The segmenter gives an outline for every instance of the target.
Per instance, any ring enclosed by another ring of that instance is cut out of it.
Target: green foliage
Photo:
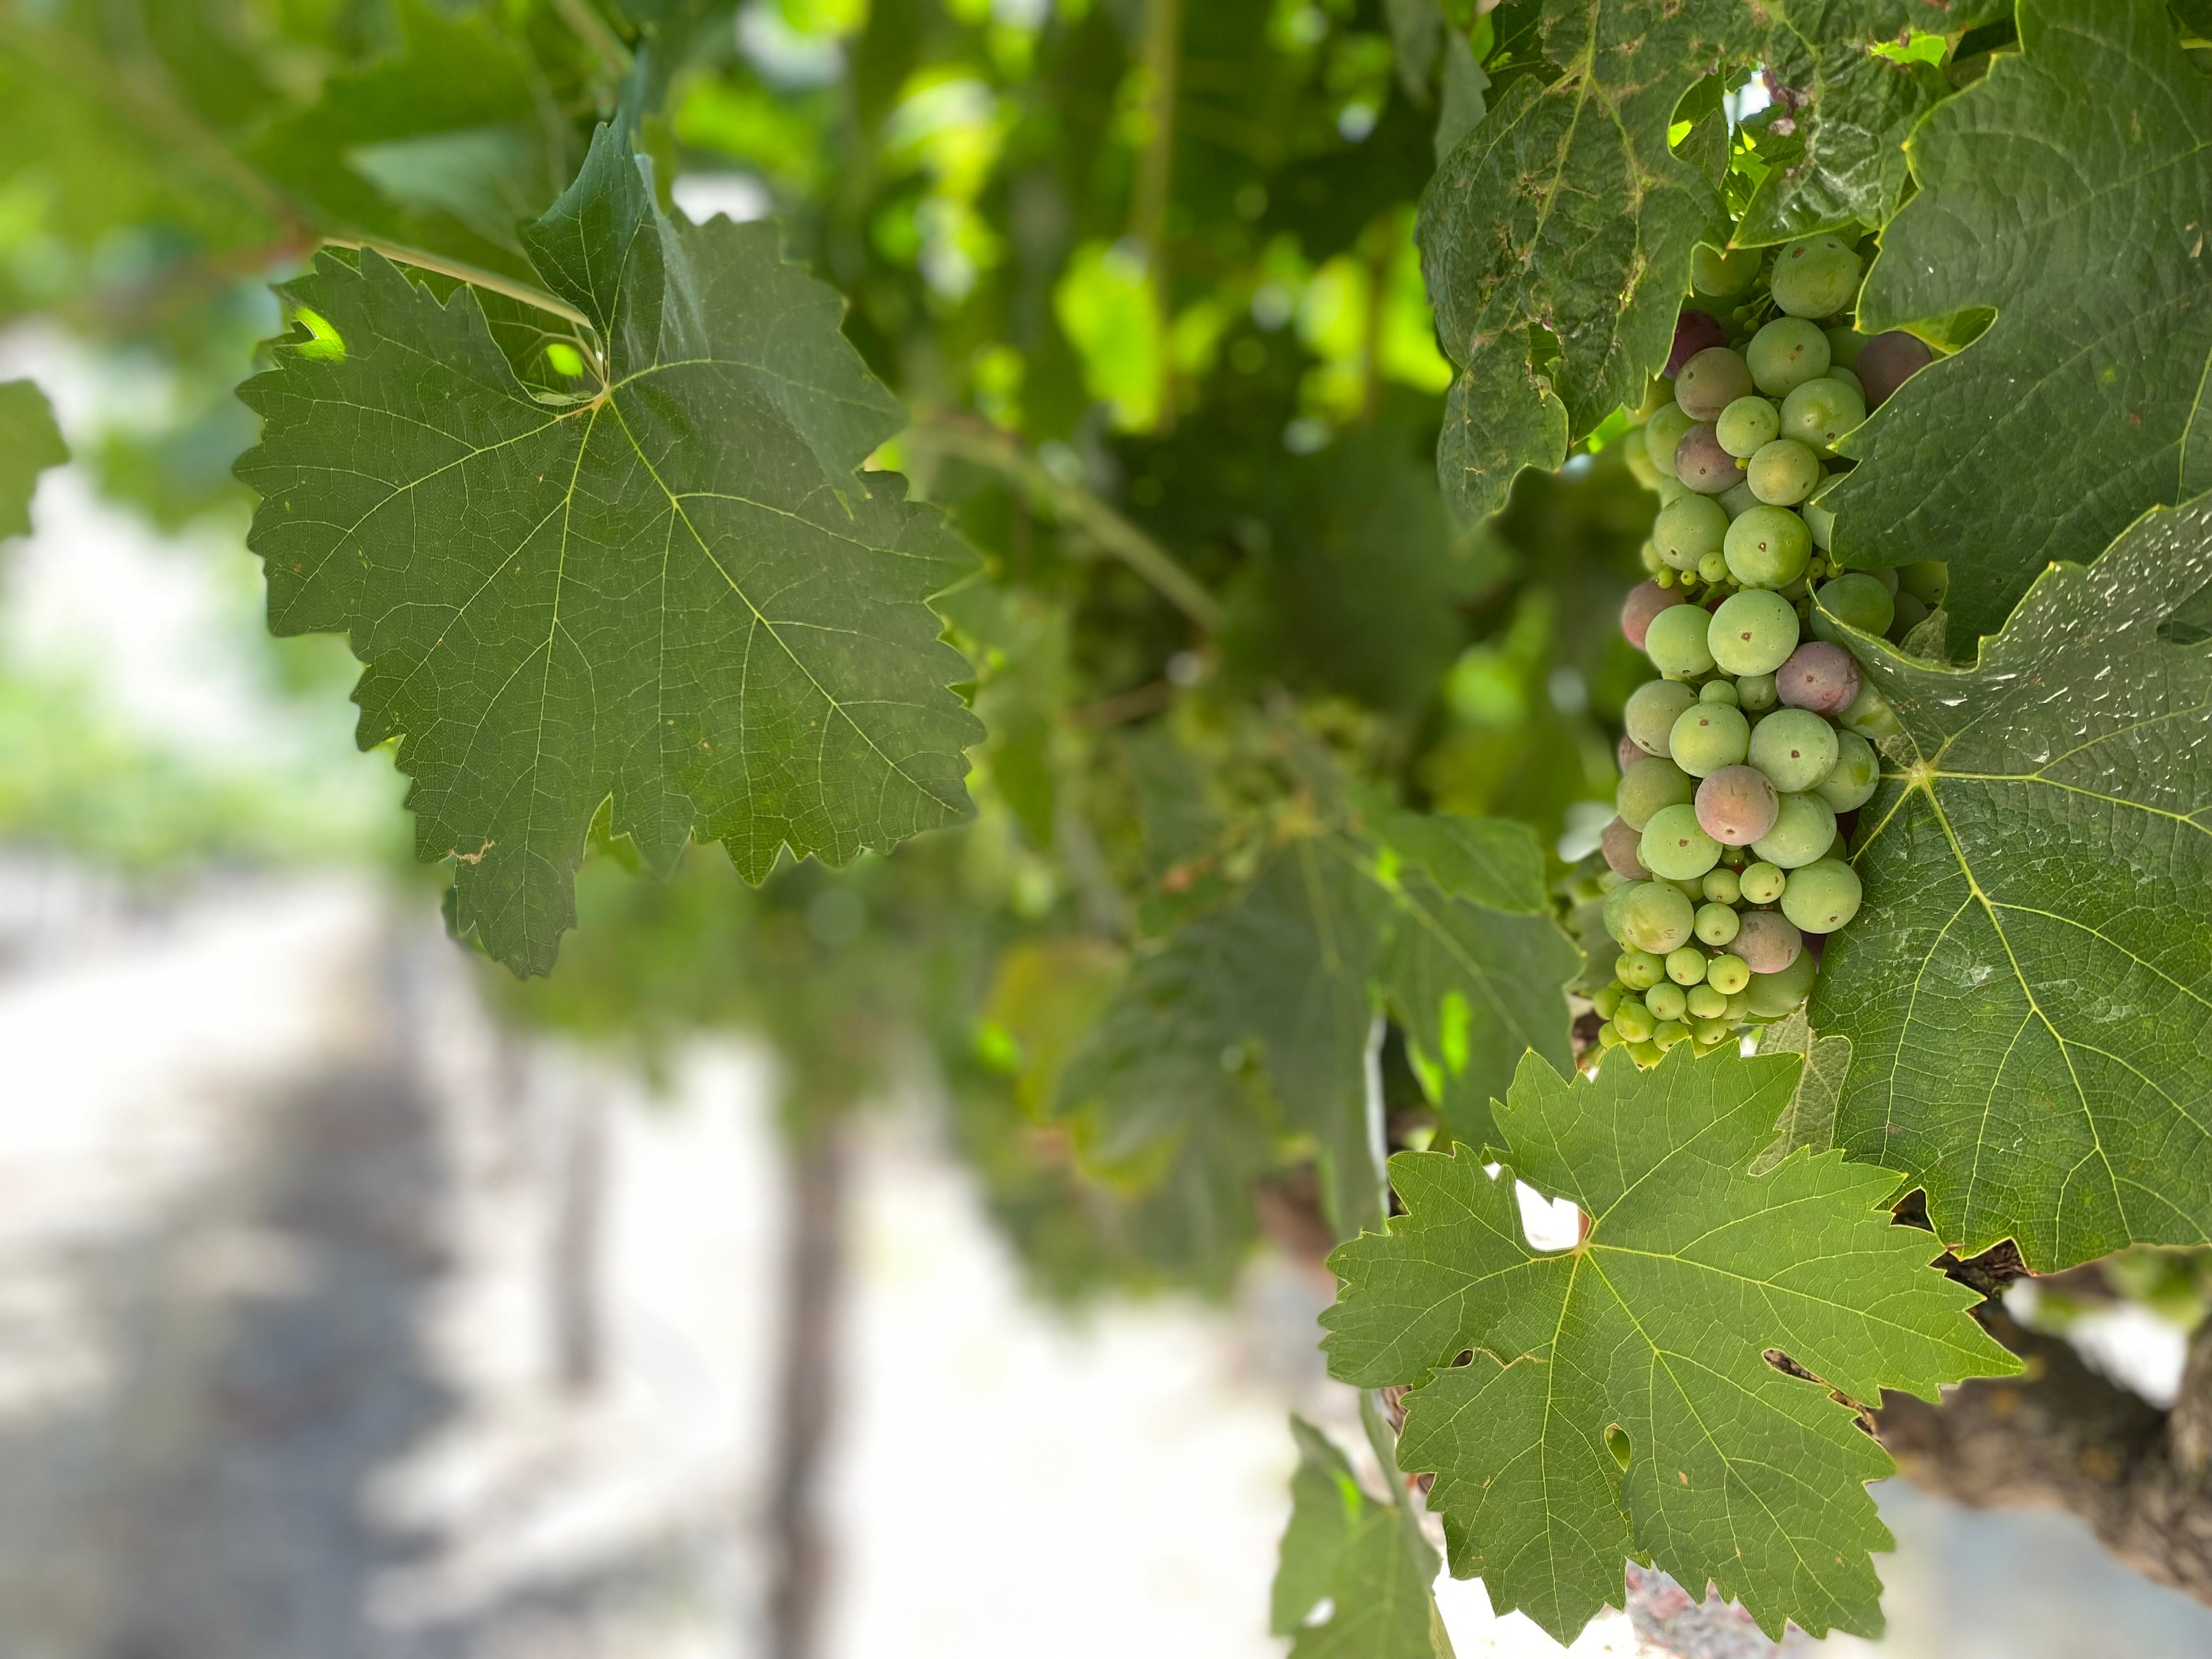
[[[1492,1178],[1474,1151],[1400,1155],[1390,1170],[1406,1212],[1331,1258],[1345,1285],[1325,1322],[1332,1374],[1364,1387],[1411,1382],[1400,1460],[1432,1473],[1455,1573],[1483,1575],[1495,1606],[1522,1609],[1563,1642],[1620,1590],[1621,1561],[1631,1554],[1743,1600],[1774,1638],[1788,1618],[1810,1632],[1880,1630],[1879,1586],[1866,1553],[1890,1542],[1863,1483],[1889,1473],[1889,1459],[1830,1391],[1870,1406],[1886,1387],[1934,1399],[1939,1384],[2017,1368],[1964,1314],[1973,1296],[1927,1266],[1936,1248],[1926,1234],[1894,1226],[1884,1206],[1895,1178],[1877,1166],[1797,1153],[1758,1177],[1747,1173],[1797,1080],[1792,1057],[1692,1059],[1684,1047],[1647,1074],[1616,1054],[1593,1080],[1567,1081],[1534,1055],[1523,1060],[1498,1115],[1506,1167]],[[1581,1243],[1541,1254],[1525,1243],[1514,1196],[1516,1179],[1575,1200],[1587,1219]],[[1783,1352],[1809,1381],[1764,1357]]]
[[[68,460],[68,453],[45,395],[33,382],[26,380],[0,383],[0,538],[27,534],[31,528],[29,507],[40,473]]]
[[[2052,1270],[2136,1243],[2197,1243],[2212,1236],[2212,1188],[2201,1103],[2212,1091],[2212,940],[2202,902],[2212,871],[2212,649],[2164,637],[2168,615],[2212,580],[2212,502],[2151,513],[2091,566],[2055,565],[1967,669],[1916,661],[1863,636],[1853,641],[1868,674],[1897,708],[1905,734],[1853,848],[1869,896],[1860,921],[1834,940],[1812,1012],[1816,1026],[1849,1035],[1854,1048],[1837,1121],[1837,1145],[1905,1171],[1925,1190],[1938,1235],[1973,1252],[2009,1236],[2035,1268]]]
[[[2201,392],[2212,356],[2212,288],[2198,222],[2212,190],[2212,84],[2186,59],[2159,0],[2021,0],[2021,52],[1999,56],[1983,79],[1931,114],[1907,145],[1920,191],[1889,228],[1859,302],[1862,331],[1935,324],[1969,310],[1997,315],[1972,346],[1917,376],[1843,448],[1864,464],[1824,499],[1838,515],[1837,545],[1846,562],[1871,568],[1940,557],[1950,561],[1952,620],[1973,634],[1993,633],[2037,573],[2052,560],[2087,561],[2145,507],[2184,501],[2212,485],[2212,441],[2202,428]]]
[[[1290,1423],[1301,1457],[1291,1481],[1292,1513],[1282,1540],[1272,1598],[1271,1631],[1294,1638],[1291,1659],[1451,1659],[1452,1650],[1429,1590],[1440,1563],[1407,1509],[1370,1497],[1340,1449],[1318,1429],[1294,1415]],[[1310,1623],[1327,1601],[1326,1615]]]

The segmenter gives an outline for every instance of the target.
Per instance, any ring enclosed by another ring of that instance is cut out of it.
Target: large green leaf
[[[772,226],[674,223],[660,216],[640,167],[603,127],[582,175],[524,238],[537,273],[588,319],[602,359],[571,394],[535,392],[515,377],[469,290],[442,302],[374,252],[354,267],[329,254],[285,292],[328,335],[278,347],[278,365],[241,390],[265,421],[262,443],[236,469],[263,497],[249,540],[265,562],[274,631],[344,630],[368,670],[356,692],[364,745],[398,738],[422,859],[457,860],[457,921],[516,971],[545,972],[573,916],[572,879],[592,817],[611,798],[612,828],[664,870],[693,835],[724,841],[741,872],[757,881],[786,848],[839,862],[965,815],[963,749],[981,731],[946,686],[963,671],[925,601],[967,563],[937,511],[907,503],[901,478],[854,469],[900,422],[899,409],[839,334],[836,297],[780,258]]]
[[[1440,1565],[1436,1553],[1402,1506],[1374,1499],[1361,1486],[1344,1455],[1321,1431],[1294,1415],[1290,1422],[1301,1456],[1291,1482],[1293,1511],[1281,1543],[1271,1601],[1271,1630],[1278,1636],[1295,1636],[1290,1659],[1453,1659],[1431,1589]]]
[[[0,384],[0,538],[27,534],[31,528],[29,507],[40,472],[68,460],[68,452],[44,394],[33,381],[23,380]]]
[[[1895,705],[1905,731],[1900,761],[1864,812],[1853,857],[1867,884],[1865,908],[1831,944],[1811,1012],[1819,1029],[1848,1034],[1853,1045],[1836,1144],[1905,1171],[1926,1188],[1929,1216],[1942,1239],[1968,1254],[2010,1236],[2033,1267],[2051,1270],[2136,1243],[2196,1243],[2212,1239],[2212,649],[2197,631],[2164,628],[2170,614],[2212,581],[2212,500],[2148,514],[2091,567],[2062,563],[2039,578],[2014,617],[1968,669],[1919,662],[1863,637],[1854,641],[1870,679]]]
[[[1526,73],[1493,98],[1483,119],[1441,166],[1423,202],[1419,242],[1442,344],[1460,371],[1451,391],[1438,461],[1446,492],[1470,515],[1496,510],[1522,466],[1557,467],[1571,443],[1642,392],[1644,375],[1665,360],[1696,243],[1723,239],[1726,222],[1714,184],[1668,148],[1668,129],[1681,96],[1694,82],[1755,48],[1763,32],[1741,0],[1585,0],[1548,6],[1540,27],[1541,55],[1557,77]]]
[[[1331,1258],[1344,1285],[1324,1321],[1332,1374],[1361,1386],[1413,1382],[1399,1461],[1437,1475],[1430,1506],[1443,1514],[1453,1572],[1481,1576],[1498,1608],[1520,1607],[1563,1642],[1620,1593],[1627,1556],[1741,1600],[1773,1637],[1789,1619],[1810,1632],[1880,1630],[1879,1585],[1867,1553],[1891,1543],[1863,1484],[1890,1473],[1889,1458],[1830,1390],[1865,1405],[1887,1388],[1934,1399],[1940,1384],[2016,1366],[1965,1314],[1974,1296],[1929,1267],[1936,1241],[1894,1224],[1884,1206],[1896,1177],[1881,1169],[1800,1152],[1759,1177],[1747,1173],[1792,1094],[1801,1062],[1794,1056],[1692,1059],[1686,1045],[1647,1074],[1616,1054],[1593,1079],[1568,1080],[1534,1055],[1523,1060],[1499,1113],[1507,1166],[1493,1179],[1475,1151],[1397,1156],[1390,1172],[1406,1212]],[[1526,1243],[1515,1197],[1515,1179],[1577,1202],[1587,1220],[1578,1246],[1542,1254]],[[1768,1352],[1779,1352],[1817,1382],[1780,1370]]]
[[[2020,54],[2000,54],[1984,79],[1930,114],[1907,146],[1920,191],[1893,220],[1860,301],[1859,327],[1871,331],[1993,307],[1996,318],[1978,342],[1915,377],[1843,447],[1863,463],[1826,498],[1838,514],[1837,546],[1847,563],[1868,567],[1948,559],[1952,617],[1973,633],[1993,633],[2037,572],[2055,559],[2088,560],[2146,507],[2183,501],[2212,486],[2212,433],[2205,430],[2202,392],[2212,353],[2212,274],[2203,256],[2205,204],[2212,201],[2212,83],[2186,60],[2160,0],[2021,0]]]

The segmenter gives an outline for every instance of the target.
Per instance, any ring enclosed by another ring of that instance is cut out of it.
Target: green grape
[[[1679,1021],[1686,1011],[1686,1000],[1682,988],[1670,981],[1653,987],[1644,1000],[1650,1014],[1660,1022]]]
[[[1780,904],[1782,914],[1805,933],[1830,933],[1847,925],[1858,912],[1863,896],[1862,880],[1846,862],[1826,857],[1790,872]],[[1674,957],[1681,954],[1679,951],[1667,957],[1668,976],[1680,982],[1674,969]]]
[[[1822,475],[1818,458],[1809,447],[1796,439],[1779,438],[1762,447],[1749,460],[1746,481],[1762,503],[1788,507],[1803,501],[1820,481]]]
[[[1722,550],[1729,525],[1728,516],[1717,500],[1705,495],[1686,494],[1659,511],[1653,523],[1651,539],[1656,554],[1663,564],[1679,572],[1695,570],[1704,556]]]
[[[1661,957],[1687,942],[1692,934],[1695,912],[1690,902],[1678,889],[1665,882],[1643,884],[1625,908],[1623,918],[1624,941],[1637,950]],[[1623,973],[1624,982],[1634,985],[1635,980]]]
[[[1695,1018],[1701,1021],[1717,1020],[1726,1012],[1727,996],[1709,983],[1700,983],[1687,991],[1685,1000],[1688,1012]]]
[[[1658,1064],[1664,1056],[1655,1042],[1647,1040],[1628,1044],[1625,1050],[1638,1067],[1647,1069]]]
[[[1772,903],[1778,899],[1784,890],[1787,876],[1779,867],[1767,862],[1755,862],[1747,866],[1739,877],[1741,896],[1746,901],[1757,904]]]
[[[1644,448],[1650,463],[1663,478],[1672,479],[1674,476],[1674,456],[1682,437],[1697,422],[1671,399],[1648,419],[1644,428]]]
[[[1644,1003],[1633,998],[1624,1000],[1612,1018],[1612,1023],[1623,1038],[1631,1043],[1649,1041],[1656,1023]]]
[[[1740,917],[1731,905],[1721,902],[1707,902],[1698,908],[1693,924],[1693,930],[1698,939],[1706,944],[1716,947],[1727,945],[1735,938],[1741,926]]]
[[[1747,482],[1739,482],[1717,498],[1732,523],[1746,512],[1760,504]]]
[[[1863,680],[1859,692],[1851,703],[1835,718],[1841,727],[1876,744],[1899,732],[1902,728],[1893,708],[1870,683]]]
[[[1856,293],[1861,272],[1860,258],[1847,243],[1832,234],[1822,233],[1785,244],[1778,252],[1770,277],[1770,291],[1778,308],[1795,318],[1819,319],[1832,316],[1849,307]]]
[[[1750,969],[1741,957],[1731,953],[1717,956],[1707,965],[1707,982],[1713,989],[1733,1000],[1747,988],[1750,979]]]
[[[1832,359],[1828,342],[1818,326],[1797,318],[1785,316],[1768,323],[1755,334],[1746,349],[1747,362],[1757,388],[1771,398],[1783,398],[1800,386],[1826,374]]]
[[[1815,592],[1816,607],[1811,617],[1811,629],[1816,636],[1833,643],[1844,643],[1838,623],[1880,637],[1887,634],[1894,617],[1894,601],[1889,591],[1875,576],[1854,571],[1824,582]]]
[[[1928,561],[1905,565],[1897,570],[1900,591],[1908,593],[1931,610],[1942,607],[1948,594],[1948,564],[1941,561]]]
[[[1685,486],[1673,475],[1659,477],[1656,483],[1650,486],[1656,495],[1662,507],[1670,504],[1687,492]]]
[[[1704,899],[1722,906],[1733,906],[1741,896],[1741,877],[1738,872],[1723,866],[1710,872],[1702,878],[1701,890]]]
[[[1803,574],[1811,553],[1810,534],[1803,520],[1786,507],[1761,504],[1748,508],[1730,524],[1724,540],[1724,553],[1730,574],[1745,587],[1782,589]]]
[[[1737,398],[1721,412],[1716,422],[1716,435],[1724,449],[1739,459],[1747,459],[1779,435],[1779,413],[1774,404],[1763,397],[1752,395]]]
[[[1820,860],[1836,840],[1836,814],[1825,800],[1814,793],[1783,793],[1775,825],[1753,845],[1759,859],[1787,871]],[[1647,828],[1644,844],[1648,848],[1652,838]]]
[[[1779,699],[1774,673],[1741,676],[1736,683],[1739,706],[1749,712],[1762,713],[1774,708]]]
[[[1675,805],[1661,810],[1647,824],[1639,844],[1639,856],[1656,874],[1681,882],[1700,878],[1717,862],[1721,847],[1699,824],[1693,805]],[[1694,921],[1690,900],[1677,889],[1671,895],[1680,905],[1679,913],[1669,909],[1668,917],[1680,916],[1680,932],[1664,949],[1672,950],[1687,940]],[[1662,949],[1649,937],[1637,937],[1636,908],[1632,905],[1626,922],[1635,942],[1646,949]],[[1806,862],[1825,848],[1808,854]]]
[[[1645,651],[1652,663],[1670,678],[1679,679],[1708,673],[1715,665],[1705,639],[1710,619],[1700,605],[1685,605],[1663,610],[1652,618],[1646,630]]]
[[[1692,288],[1700,296],[1715,299],[1731,298],[1746,291],[1758,276],[1762,258],[1760,250],[1754,248],[1722,250],[1701,243],[1692,251]]]
[[[1863,404],[1866,396],[1863,384],[1854,372],[1847,368],[1832,365],[1828,376],[1842,383],[1858,393]]]
[[[1669,884],[1680,890],[1693,907],[1703,902],[1702,880],[1700,877],[1697,878],[1670,880]]]
[[[1652,1042],[1662,1054],[1691,1037],[1688,1027],[1679,1019],[1662,1021],[1655,1029]]]
[[[1626,994],[1625,988],[1617,981],[1601,988],[1592,995],[1592,1006],[1603,1019],[1609,1020],[1620,1004]]]
[[[1910,593],[1900,592],[1893,597],[1895,617],[1887,635],[1888,639],[1900,642],[1910,636],[1913,630],[1926,620],[1931,613],[1924,604]]]
[[[1618,942],[1623,941],[1624,925],[1622,916],[1630,896],[1641,882],[1625,879],[1606,894],[1601,914],[1603,926],[1607,936]]]
[[[1735,1037],[1732,1025],[1723,1018],[1693,1020],[1691,1027],[1695,1044],[1693,1051],[1701,1057],[1729,1045]]]
[[[1685,945],[1668,954],[1666,959],[1666,969],[1668,979],[1676,984],[1686,988],[1703,982],[1706,969],[1705,955],[1693,945]]]
[[[1863,395],[1840,380],[1826,376],[1808,382],[1789,393],[1781,405],[1782,435],[1803,442],[1821,456],[1831,453],[1836,442],[1865,420],[1866,411]]]
[[[1724,678],[1715,678],[1698,689],[1698,699],[1701,702],[1723,704],[1731,708],[1738,706],[1740,699],[1734,681]]]
[[[1776,973],[1753,975],[1748,988],[1749,1012],[1763,1019],[1776,1019],[1788,1014],[1803,1003],[1817,975],[1817,964],[1809,952],[1802,952],[1787,967]]]
[[[1870,744],[1856,732],[1844,731],[1838,734],[1838,753],[1835,764],[1816,787],[1816,791],[1838,814],[1856,809],[1872,797],[1880,782],[1879,759]]]
[[[1731,403],[1753,392],[1752,376],[1742,356],[1723,345],[1707,348],[1694,354],[1680,368],[1675,380],[1677,404],[1698,421],[1714,421]]]
[[[1627,1039],[1620,1034],[1612,1021],[1608,1019],[1599,1028],[1596,1036],[1597,1043],[1601,1049],[1607,1050],[1624,1044]]]
[[[1631,948],[1616,958],[1615,968],[1616,975],[1630,990],[1640,992],[1660,981],[1664,976],[1664,959],[1655,952]]]
[[[1867,337],[1849,326],[1832,324],[1821,331],[1830,347],[1832,364],[1855,369],[1860,351],[1867,343]]]
[[[1624,710],[1624,724],[1630,740],[1648,754],[1664,757],[1668,755],[1668,738],[1674,724],[1682,712],[1697,702],[1696,694],[1678,681],[1662,680],[1645,683],[1632,694]]]
[[[1656,812],[1667,806],[1693,801],[1696,783],[1674,760],[1654,757],[1639,760],[1624,773],[1616,789],[1616,809],[1621,819],[1640,833]]]
[[[1717,550],[1703,555],[1698,562],[1696,574],[1708,584],[1717,584],[1726,580],[1728,574],[1724,554]]]
[[[1771,675],[1794,652],[1799,641],[1799,621],[1794,606],[1771,590],[1747,589],[1727,598],[1713,612],[1708,626],[1708,650],[1718,666],[1727,673],[1748,676]],[[1741,703],[1741,689],[1735,694]]]
[[[1622,448],[1627,467],[1638,483],[1647,489],[1656,490],[1663,481],[1662,476],[1650,461],[1639,434],[1632,434],[1634,440],[1623,445]]]
[[[1784,796],[1814,789],[1834,766],[1840,750],[1837,732],[1820,715],[1804,709],[1785,708],[1766,714],[1751,733],[1747,757],[1750,764],[1765,775]]]
[[[1699,700],[1679,717],[1669,736],[1671,763],[1691,777],[1703,778],[1723,767],[1740,764],[1745,757],[1750,736],[1749,723],[1739,710],[1723,702]]]
[[[1830,550],[1834,524],[1834,514],[1815,498],[1804,502],[1800,508],[1815,545],[1824,552]]]

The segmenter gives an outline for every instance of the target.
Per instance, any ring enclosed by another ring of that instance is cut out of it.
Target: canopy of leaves
[[[1498,1115],[1507,1166],[1493,1179],[1474,1151],[1398,1155],[1390,1171],[1406,1212],[1331,1258],[1344,1284],[1324,1322],[1332,1374],[1363,1386],[1413,1382],[1399,1461],[1437,1475],[1431,1504],[1443,1517],[1453,1572],[1483,1577],[1495,1607],[1521,1608],[1564,1642],[1621,1589],[1622,1561],[1630,1555],[1742,1601],[1774,1638],[1788,1619],[1812,1632],[1880,1630],[1879,1585],[1867,1553],[1891,1543],[1863,1484],[1889,1473],[1889,1458],[1830,1392],[1869,1405],[1887,1388],[1934,1398],[1940,1384],[2016,1365],[1965,1313],[1974,1296],[1929,1267],[1934,1241],[1894,1224],[1884,1206],[1896,1177],[1839,1155],[1794,1153],[1762,1176],[1747,1173],[1792,1094],[1801,1063],[1793,1056],[1692,1058],[1686,1044],[1647,1074],[1615,1054],[1594,1079],[1567,1080],[1534,1055],[1523,1060]],[[1515,1197],[1516,1177],[1581,1206],[1585,1236],[1571,1250],[1539,1254],[1526,1243]],[[1818,1381],[1785,1372],[1765,1356],[1776,1349]]]
[[[2150,514],[2092,566],[2058,565],[2039,577],[2008,625],[1966,669],[1916,661],[1865,638],[1854,641],[1871,679],[1895,705],[1905,732],[1899,765],[1865,810],[1853,855],[1868,891],[1860,917],[1832,941],[1812,1011],[1816,1026],[1849,1032],[1854,1047],[1837,1124],[1839,1146],[1902,1170],[1926,1188],[1930,1219],[1942,1239],[1972,1253],[2009,1236],[2033,1268],[2052,1270],[2134,1243],[2197,1243],[2212,1237],[2212,645],[2167,618],[2212,580],[2212,501]]]
[[[1977,635],[1994,632],[2037,572],[2054,559],[2088,560],[2147,506],[2179,502],[2212,486],[2212,434],[2205,431],[2202,391],[2212,357],[2212,272],[2204,256],[2206,203],[2212,200],[2212,83],[2186,58],[2160,0],[2021,0],[2021,53],[1999,54],[1985,77],[1931,113],[1907,145],[1919,192],[1891,222],[1860,301],[1858,326],[1869,332],[1994,307],[1996,319],[1973,345],[1917,375],[1842,447],[1863,463],[1825,498],[1838,514],[1837,546],[1845,562],[1867,567],[1948,559],[1953,618]]]
[[[1440,1565],[1436,1553],[1405,1507],[1376,1500],[1361,1486],[1342,1451],[1319,1430],[1295,1415],[1290,1422],[1301,1458],[1291,1481],[1292,1515],[1281,1542],[1272,1597],[1271,1628],[1277,1636],[1294,1637],[1290,1659],[1451,1659],[1452,1650],[1430,1589]]]
[[[0,384],[0,538],[27,534],[31,527],[29,507],[40,473],[69,459],[67,449],[44,393],[33,381],[24,380]]]
[[[590,325],[569,351],[604,353],[573,394],[536,394],[510,368],[472,292],[443,303],[374,252],[355,268],[328,254],[285,293],[317,325],[241,392],[266,423],[238,475],[264,496],[250,538],[270,576],[271,626],[281,634],[343,629],[368,670],[356,692],[364,746],[398,737],[423,860],[457,860],[458,924],[518,972],[545,972],[573,916],[572,879],[592,815],[611,797],[613,829],[664,870],[694,834],[726,842],[741,872],[758,880],[785,847],[839,862],[964,815],[964,748],[981,731],[947,687],[962,672],[925,600],[964,568],[967,555],[933,510],[908,504],[897,477],[854,470],[900,422],[898,408],[840,336],[836,296],[780,258],[772,227],[676,223],[660,215],[640,167],[604,127],[578,181],[524,237],[536,270]]]

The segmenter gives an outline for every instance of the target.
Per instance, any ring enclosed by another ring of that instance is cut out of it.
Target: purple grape
[[[1740,957],[1753,973],[1766,974],[1779,973],[1795,963],[1802,950],[1802,936],[1796,926],[1778,913],[1755,911],[1745,915],[1735,939],[1731,943],[1731,952]]]
[[[1624,734],[1617,747],[1617,769],[1625,775],[1628,769],[1638,762],[1647,757],[1646,751],[1635,743],[1632,738]]]
[[[1669,379],[1674,377],[1684,364],[1698,351],[1727,344],[1727,331],[1718,317],[1698,309],[1685,309],[1680,313],[1664,374]]]
[[[1849,708],[1859,693],[1861,680],[1858,665],[1849,652],[1840,646],[1823,640],[1802,642],[1776,673],[1777,694],[1781,704],[1831,717]]]
[[[1742,355],[1721,344],[1698,352],[1683,364],[1676,377],[1676,402],[1685,411],[1700,421],[1715,421],[1729,404],[1740,398],[1751,395],[1755,388]]]
[[[1718,495],[1743,480],[1744,474],[1738,461],[1722,447],[1711,421],[1693,424],[1679,441],[1674,455],[1675,476],[1688,490],[1708,495]]]
[[[1918,338],[1902,331],[1893,331],[1875,336],[1863,345],[1854,368],[1863,388],[1867,408],[1871,410],[1885,402],[1907,378],[1930,362],[1933,356],[1929,347]]]
[[[1767,834],[1772,828],[1779,811],[1779,796],[1772,783],[1756,769],[1747,765],[1730,765],[1717,769],[1699,782],[1695,799],[1695,811],[1700,826],[1711,837],[1726,846],[1747,846]]]
[[[1646,634],[1651,619],[1662,611],[1683,602],[1684,596],[1678,588],[1661,588],[1656,582],[1646,580],[1632,588],[1624,600],[1620,614],[1620,629],[1629,644],[1639,650],[1644,648]]]
[[[1617,816],[1601,831],[1601,850],[1609,866],[1618,874],[1632,879],[1648,879],[1650,873],[1639,857],[1640,832],[1631,827]]]

